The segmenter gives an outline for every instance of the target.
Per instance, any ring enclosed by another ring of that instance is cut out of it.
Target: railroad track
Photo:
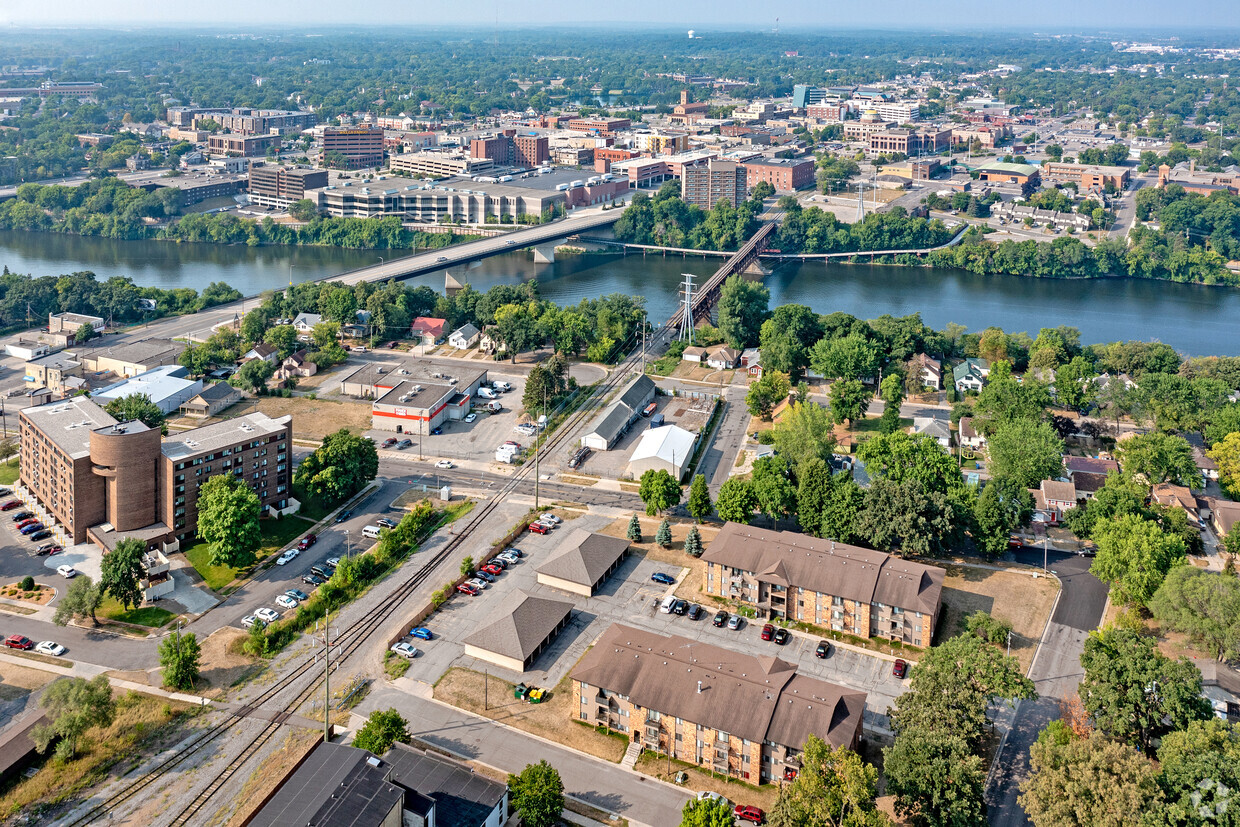
[[[181,749],[127,784],[125,788],[97,803],[86,812],[63,823],[68,827],[80,827],[102,819],[110,819],[116,808],[139,796],[170,772],[204,750],[246,719],[248,712],[276,699],[278,695],[293,688],[309,674],[309,680],[292,701],[283,704],[274,720],[249,739],[237,757],[233,759],[168,823],[170,827],[187,825],[207,804],[267,743],[279,729],[284,719],[318,691],[320,685],[315,658],[308,657],[241,709],[185,744]],[[388,622],[408,597],[426,582],[434,570],[467,542],[473,533],[535,469],[535,457],[531,456],[481,508],[476,510],[467,524],[380,604],[354,621],[339,634],[340,653],[334,661],[338,664],[345,661],[366,643],[372,634]],[[579,426],[592,416],[599,402],[631,375],[634,368],[639,366],[641,350],[640,346],[631,349],[603,383],[595,386],[588,397],[535,452],[540,459],[565,444]],[[634,345],[639,334],[635,334],[625,343],[626,347]]]

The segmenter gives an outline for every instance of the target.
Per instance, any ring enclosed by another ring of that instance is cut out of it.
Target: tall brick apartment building
[[[711,159],[703,163],[685,164],[682,174],[682,199],[687,203],[708,211],[721,201],[725,201],[735,208],[747,199],[747,172],[745,166],[734,162]]]
[[[754,657],[681,636],[666,636],[614,623],[571,672],[573,686],[572,715],[579,720],[621,732],[645,748],[754,784],[791,777],[801,767],[800,753],[808,734],[815,734],[834,747],[857,748],[860,741],[866,694],[798,673],[795,665],[772,656]]]
[[[744,163],[747,175],[747,187],[751,192],[759,182],[764,181],[770,183],[778,193],[789,193],[815,185],[815,161],[811,158],[792,159],[776,158],[765,158]]]
[[[509,129],[490,137],[472,139],[470,143],[470,154],[472,159],[487,159],[499,166],[515,166],[529,168],[537,167],[550,161],[549,141],[546,137],[533,134],[518,135],[515,130]]]
[[[21,437],[20,481],[58,521],[75,544],[90,540],[108,549],[128,533],[150,542],[168,543],[192,538],[197,532],[197,491],[213,475],[232,474],[253,487],[264,507],[284,508],[288,502],[291,477],[291,417],[275,419],[256,413],[186,431],[162,441],[159,432],[136,421],[120,423],[87,397],[75,398],[22,410],[19,417]]]
[[[754,607],[760,618],[796,620],[862,637],[895,640],[921,647],[930,645],[940,605],[945,570],[868,549],[788,532],[779,532],[728,522],[704,552],[706,592]]]
[[[361,169],[382,166],[384,158],[384,131],[376,127],[366,125],[350,127],[328,127],[323,130],[322,141],[323,158],[326,164],[328,155],[337,153],[344,158],[344,169]]]

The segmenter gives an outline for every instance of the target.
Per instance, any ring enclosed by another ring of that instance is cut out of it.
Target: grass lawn
[[[19,473],[19,465],[15,458],[13,461],[0,463],[0,484],[5,485],[11,485],[17,481]]]
[[[161,607],[151,606],[142,606],[126,611],[112,596],[106,596],[97,611],[99,617],[126,623],[156,628],[162,627],[177,616],[173,613]]]
[[[942,593],[943,611],[936,640],[941,641],[964,631],[966,615],[978,610],[987,611],[995,617],[1012,623],[1014,631],[1011,654],[1019,660],[1023,672],[1028,670],[1044,629],[1059,587],[1054,579],[1041,577],[1034,579],[1027,573],[1016,571],[996,571],[939,563],[947,570]]]
[[[289,516],[279,520],[269,519],[260,521],[260,547],[257,552],[239,566],[218,566],[210,564],[210,555],[207,543],[200,541],[185,549],[185,556],[203,578],[208,588],[218,591],[237,579],[247,577],[253,572],[256,561],[281,548],[311,528],[313,523],[299,516]]]

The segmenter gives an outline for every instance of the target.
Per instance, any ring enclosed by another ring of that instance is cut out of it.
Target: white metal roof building
[[[165,365],[145,372],[133,377],[92,392],[93,397],[103,405],[113,400],[136,394],[145,394],[166,415],[178,410],[182,404],[202,392],[203,386],[201,379],[193,380],[186,378],[187,369],[178,365]]]
[[[630,469],[635,477],[640,477],[647,469],[666,470],[679,481],[693,454],[698,435],[676,425],[667,425],[656,428],[652,428],[643,433],[630,458]]]

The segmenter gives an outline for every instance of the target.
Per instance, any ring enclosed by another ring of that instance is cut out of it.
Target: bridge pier
[[[557,245],[554,242],[533,246],[534,261],[537,263],[554,263],[555,259],[555,248]]]

